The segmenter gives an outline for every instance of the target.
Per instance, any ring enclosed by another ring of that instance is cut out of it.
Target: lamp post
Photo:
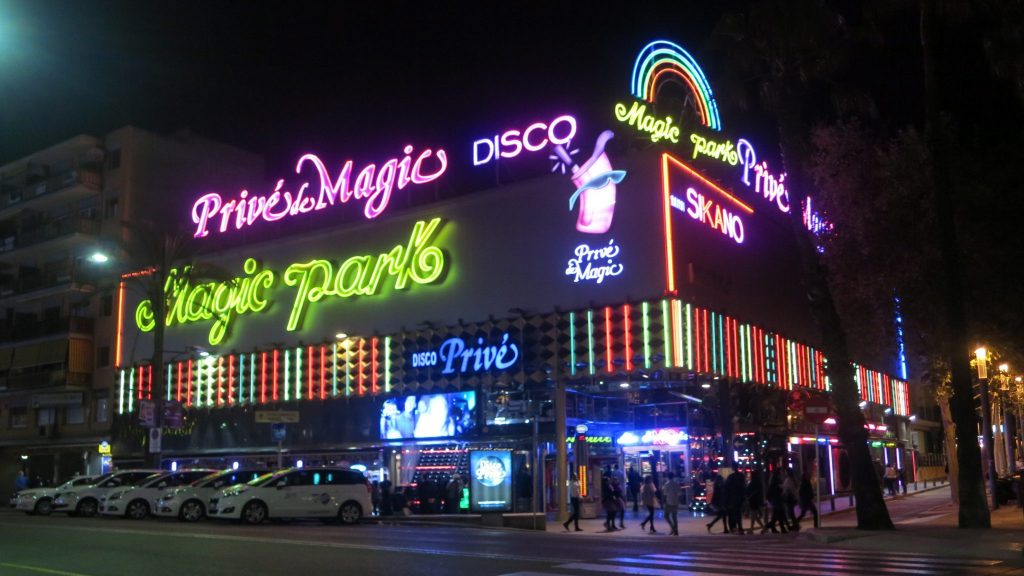
[[[978,374],[982,415],[982,434],[984,454],[989,477],[988,484],[991,501],[990,507],[994,510],[998,508],[998,502],[996,490],[996,472],[994,456],[994,444],[991,423],[991,408],[988,385],[987,360],[987,350],[983,347],[979,347],[975,352],[977,373]]]
[[[1013,400],[1011,386],[1010,368],[1007,363],[1003,363],[998,366],[1000,377],[1000,392],[999,397],[1001,412],[1001,433],[1005,450],[1005,468],[1008,475],[1016,473],[1015,454],[1016,423],[1011,409]]]

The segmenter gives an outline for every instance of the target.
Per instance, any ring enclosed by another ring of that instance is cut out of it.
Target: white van
[[[268,473],[267,469],[245,469],[241,468],[237,470],[230,469],[214,473],[197,480],[190,485],[180,487],[166,491],[155,500],[152,509],[153,514],[160,517],[176,517],[180,520],[187,522],[194,522],[200,520],[206,513],[206,505],[210,498],[219,491],[240,484],[244,484]]]
[[[321,518],[336,519],[345,524],[353,524],[372,511],[369,482],[361,472],[349,469],[321,467],[291,468],[263,476],[251,482],[224,490],[210,499],[207,513],[210,518],[241,520],[249,524],[259,524],[268,518]]]

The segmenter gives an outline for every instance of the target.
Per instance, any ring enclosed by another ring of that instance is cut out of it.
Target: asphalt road
[[[309,522],[270,524],[254,527],[216,522],[186,525],[173,520],[136,521],[106,518],[32,517],[6,509],[0,512],[0,575],[29,576],[44,574],[62,576],[261,575],[314,576],[320,574],[345,574],[403,576],[428,575],[516,576],[627,574],[651,576],[683,576],[695,574],[794,574],[799,576],[871,574],[877,576],[901,574],[1010,574],[1012,567],[999,560],[938,557],[927,554],[844,550],[822,546],[790,535],[648,537],[636,529],[608,535],[524,531],[443,526],[369,524],[349,527]]]

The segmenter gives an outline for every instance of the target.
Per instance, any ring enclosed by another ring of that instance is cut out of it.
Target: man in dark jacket
[[[727,478],[725,482],[725,494],[724,503],[727,513],[728,528],[731,533],[738,534],[743,534],[742,523],[742,509],[745,497],[746,483],[744,473],[734,470]]]

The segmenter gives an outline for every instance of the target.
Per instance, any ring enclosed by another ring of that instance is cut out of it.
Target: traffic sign
[[[821,398],[809,398],[804,405],[804,418],[809,421],[821,425],[829,416],[831,412],[831,404],[827,399]]]
[[[299,411],[279,410],[275,411],[263,410],[255,412],[255,423],[268,423],[272,424],[281,423],[299,423]]]
[[[286,424],[282,423],[273,423],[271,426],[272,436],[272,440],[276,442],[281,442],[285,440],[286,436]]]

